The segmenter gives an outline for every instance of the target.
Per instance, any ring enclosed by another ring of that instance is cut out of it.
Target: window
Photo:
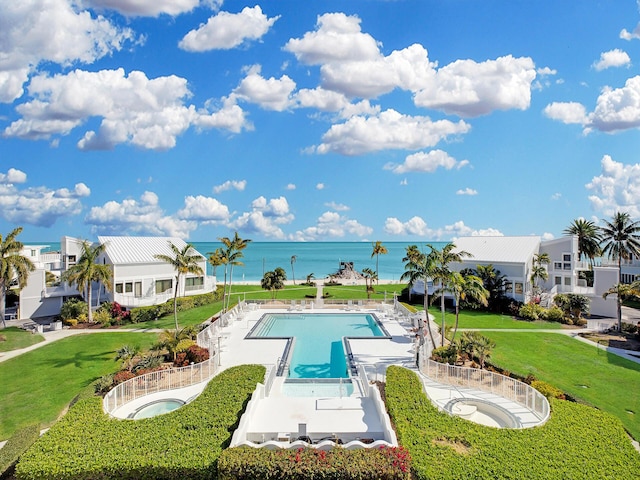
[[[566,286],[570,286],[572,285],[572,281],[571,277],[565,277],[564,280],[564,285]]]
[[[563,254],[563,261],[566,262],[570,262],[571,260],[571,254]]]
[[[554,279],[554,285],[560,286],[562,283],[562,277],[558,276],[555,276]]]
[[[172,279],[164,279],[162,280],[157,280],[155,283],[155,290],[156,294],[158,294],[166,292],[172,289]]]
[[[523,283],[519,282],[516,282],[515,285],[515,293],[518,294],[522,294],[523,292]]]
[[[505,282],[505,293],[510,294],[513,292],[513,285],[511,282],[507,282],[506,284]]]
[[[142,282],[135,282],[135,286],[134,295],[136,297],[141,297],[142,295]]]
[[[562,270],[562,262],[554,262],[554,269],[557,270]]]
[[[125,293],[132,293],[133,291],[133,284],[132,282],[128,282],[126,283],[125,284]]]
[[[563,270],[568,271],[566,270],[571,270],[571,263],[564,263],[563,266]]]
[[[121,283],[117,283],[115,286],[115,293],[122,294],[123,292],[123,284]]]
[[[32,257],[36,257],[36,250],[32,249],[29,251],[31,252],[30,255]]]

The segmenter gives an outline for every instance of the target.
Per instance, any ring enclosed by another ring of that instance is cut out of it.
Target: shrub
[[[113,378],[113,386],[117,385],[135,377],[135,374],[132,372],[127,370],[123,370],[116,373]]]
[[[204,348],[197,345],[193,345],[188,348],[186,352],[187,359],[191,364],[191,362],[196,363],[200,363],[210,358],[209,351],[207,348]]]
[[[9,438],[4,446],[0,450],[0,477],[5,478],[4,474],[12,468],[18,460],[21,455],[38,439],[40,432],[39,424],[33,424],[18,430]]]
[[[563,321],[564,317],[564,312],[559,308],[554,306],[546,310],[545,313],[544,319],[551,322],[556,322],[560,323]]]
[[[435,348],[432,352],[432,359],[437,362],[442,363],[447,363],[452,365],[456,362],[458,355],[458,350],[455,344],[451,344],[449,345]]]
[[[563,400],[567,398],[566,397],[563,391],[552,385],[546,382],[539,380],[535,380],[530,383],[532,387],[537,390],[549,399],[554,398]]]
[[[528,303],[521,306],[518,312],[519,317],[531,321],[536,321],[540,319],[544,316],[545,309],[539,305],[534,303]]]
[[[94,313],[93,318],[94,322],[99,323],[104,327],[109,327],[112,323],[113,319],[109,311],[99,309]]]
[[[83,314],[87,314],[87,303],[77,298],[71,298],[63,303],[60,313],[61,320],[77,319]]]
[[[139,375],[141,370],[150,370],[155,369],[159,367],[163,364],[164,360],[163,356],[156,352],[152,352],[145,355],[132,367],[131,371]]]
[[[72,320],[71,318],[69,319],[63,320],[63,323],[68,326],[73,327],[77,325],[78,324],[78,320],[74,318]]]
[[[94,384],[95,394],[104,394],[113,388],[114,384],[114,374],[110,374],[108,375],[104,375],[99,378]]]

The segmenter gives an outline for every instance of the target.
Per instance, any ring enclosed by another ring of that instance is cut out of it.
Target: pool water
[[[295,342],[290,361],[289,378],[349,378],[348,366],[343,341],[343,337],[356,338],[387,337],[385,333],[374,316],[370,314],[361,313],[345,314],[268,314],[263,317],[250,334],[250,338],[284,338],[295,337]]]
[[[129,418],[136,419],[151,418],[163,414],[168,413],[179,408],[185,404],[185,402],[177,399],[166,399],[152,402],[137,409]]]

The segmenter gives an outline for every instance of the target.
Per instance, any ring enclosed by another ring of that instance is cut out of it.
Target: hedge
[[[7,441],[5,445],[0,450],[0,478],[15,464],[20,456],[39,438],[40,432],[40,428],[38,424],[33,424],[20,429],[13,434]]]
[[[227,447],[241,415],[257,383],[264,380],[265,367],[256,365],[246,365],[225,370],[211,380],[201,395],[188,404],[171,413],[141,420],[117,420],[102,412],[102,398],[96,397],[81,400],[22,456],[16,468],[16,479],[21,480],[82,480],[95,479],[142,480],[213,479],[217,478],[217,460],[223,449]]]
[[[370,479],[385,480],[408,480],[410,476],[410,458],[405,448],[382,448],[347,450],[337,447],[329,451],[325,451],[309,448],[269,450],[246,447],[225,450],[220,457],[218,465],[219,480],[261,480],[276,479],[299,480],[366,480]]]
[[[406,447],[411,455],[413,472],[418,479],[458,479],[463,478],[486,479],[583,479],[609,478],[635,480],[640,478],[640,457],[633,447],[619,420],[611,415],[587,406],[561,400],[550,399],[552,410],[550,419],[540,427],[516,430],[486,427],[438,411],[422,391],[420,382],[415,372],[392,365],[386,372],[386,398],[388,410],[395,425],[400,444]]]
[[[167,315],[173,315],[174,311],[174,301],[172,299],[162,304],[144,307],[136,307],[131,309],[130,317],[131,323],[139,323],[156,320]],[[177,298],[177,311],[184,311],[197,307],[210,304],[220,300],[221,294],[214,292],[204,294],[182,297]]]

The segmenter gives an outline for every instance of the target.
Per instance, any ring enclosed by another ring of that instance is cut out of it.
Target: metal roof
[[[177,237],[155,237],[121,236],[99,236],[98,240],[100,244],[106,244],[105,253],[113,264],[131,264],[154,263],[163,263],[154,256],[156,255],[165,255],[172,256],[174,255],[168,244],[172,243],[181,250],[187,243],[183,240]],[[201,253],[194,249],[194,252],[205,258]]]
[[[465,262],[500,263],[518,263],[522,264],[527,263],[534,253],[538,253],[541,240],[539,236],[495,236],[491,237],[478,236],[464,237],[457,238],[453,243],[457,246],[456,251],[466,251],[474,255]]]

